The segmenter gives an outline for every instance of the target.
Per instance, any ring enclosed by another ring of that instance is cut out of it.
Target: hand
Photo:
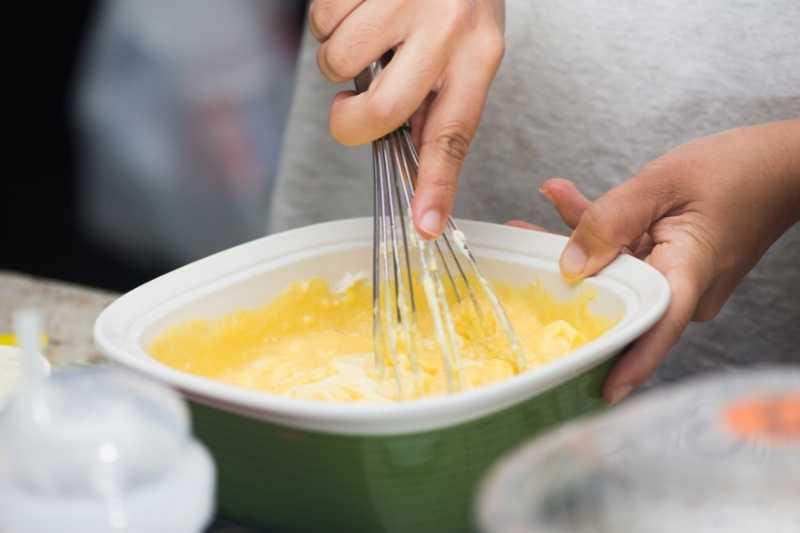
[[[542,192],[556,206],[566,223],[575,229],[560,259],[561,272],[568,280],[575,281],[598,272],[624,250],[650,263],[667,278],[671,291],[671,302],[665,316],[630,348],[610,374],[605,385],[604,396],[612,404],[620,401],[650,377],[691,320],[704,321],[715,317],[735,288],[776,239],[800,219],[800,119],[734,130],[697,140],[679,147],[646,166],[639,174],[590,204],[568,180],[551,179],[543,185]]]
[[[505,0],[314,0],[310,8],[309,17],[311,32],[322,44],[318,52],[318,67],[329,81],[339,83],[351,80],[372,62],[391,49],[396,49],[395,57],[366,93],[358,95],[351,91],[340,92],[331,104],[330,129],[334,138],[345,145],[356,145],[370,142],[392,131],[410,119],[421,159],[413,210],[414,224],[425,238],[434,238],[441,233],[451,212],[459,173],[478,125],[488,91],[503,56]]]

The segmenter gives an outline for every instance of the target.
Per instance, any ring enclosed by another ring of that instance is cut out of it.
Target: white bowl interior
[[[265,264],[245,277],[237,277],[211,288],[201,287],[176,302],[171,302],[154,311],[140,327],[139,345],[144,351],[160,333],[171,326],[193,319],[214,319],[241,309],[260,307],[277,296],[291,283],[312,278],[322,278],[334,286],[347,274],[371,272],[371,250],[368,243],[352,242],[348,248],[329,250],[323,249],[282,258],[279,264]],[[512,286],[527,286],[538,281],[557,298],[565,300],[574,298],[588,287],[592,287],[598,295],[589,305],[592,311],[615,320],[623,318],[628,308],[635,307],[635,294],[627,287],[612,280],[589,280],[586,284],[569,286],[551,266],[534,259],[521,257],[507,258],[492,257],[491,251],[476,247],[475,251],[482,271],[491,281],[501,281]]]

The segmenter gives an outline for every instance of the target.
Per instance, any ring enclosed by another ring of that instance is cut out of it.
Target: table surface
[[[77,364],[86,364],[99,360],[100,355],[94,346],[92,335],[94,321],[101,310],[118,296],[113,293],[105,292],[9,272],[0,271],[0,332],[10,332],[12,328],[13,313],[17,310],[31,308],[41,312],[45,321],[48,338],[47,356],[54,368]]]

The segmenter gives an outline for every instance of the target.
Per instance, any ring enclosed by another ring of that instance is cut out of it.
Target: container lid
[[[797,498],[800,493],[800,371],[785,368],[732,373],[697,379],[645,395],[603,415],[573,423],[521,448],[492,469],[482,488],[478,519],[484,531],[510,533],[609,533],[738,532],[768,531],[778,533],[799,531],[800,509]]]
[[[50,379],[15,397],[0,419],[0,499],[13,511],[0,513],[0,531],[29,532],[62,531],[126,531],[146,533],[153,531],[201,532],[211,515],[214,478],[210,456],[191,437],[187,409],[175,392],[128,374],[104,368],[85,368],[80,370],[56,373]]]

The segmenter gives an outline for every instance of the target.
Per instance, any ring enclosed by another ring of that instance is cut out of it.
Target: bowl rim
[[[143,298],[157,294],[171,285],[184,287],[183,293],[199,290],[208,281],[199,274],[214,270],[227,280],[249,269],[231,263],[222,268],[223,262],[239,260],[253,250],[281,249],[309,239],[319,242],[314,246],[323,247],[324,241],[340,242],[352,235],[371,234],[372,218],[363,217],[321,223],[270,235],[230,248],[167,273],[119,297],[102,311],[95,322],[94,337],[99,350],[112,361],[178,389],[191,400],[237,414],[298,429],[327,433],[370,435],[387,435],[428,431],[465,423],[512,406],[553,388],[605,362],[627,344],[650,328],[665,313],[671,295],[666,279],[653,267],[630,256],[622,255],[591,280],[611,279],[615,285],[628,285],[637,276],[653,290],[655,301],[636,310],[628,310],[621,325],[563,358],[499,382],[455,394],[388,404],[338,404],[296,399],[241,388],[183,372],[165,365],[152,358],[131,337],[130,314],[141,321],[153,308],[132,312]],[[539,252],[548,249],[549,263],[557,269],[557,254],[567,242],[567,237],[491,223],[459,220],[459,224],[480,256],[479,249],[490,246],[485,241],[526,242]],[[292,255],[286,251],[271,254],[276,258]],[[162,305],[177,298],[173,296],[162,300]],[[517,256],[535,257],[516,251]],[[473,242],[474,233],[482,236]]]

